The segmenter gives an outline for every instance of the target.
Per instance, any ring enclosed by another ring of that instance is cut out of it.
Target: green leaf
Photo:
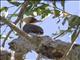
[[[1,9],[0,7],[0,12],[5,10],[6,11],[9,9],[6,7],[2,7]]]
[[[78,25],[80,25],[80,17],[79,17],[75,15],[71,15],[73,16],[69,17],[69,25],[72,29],[73,28]]]
[[[36,12],[38,14],[36,15],[41,15],[43,19],[45,17],[50,13],[52,12],[47,8],[49,5],[50,4],[40,3],[42,5],[38,6],[35,6],[37,5],[33,4],[30,2],[28,3],[30,3],[32,4],[28,4],[31,6],[28,6],[27,10],[25,14],[28,15],[34,15],[31,13]]]
[[[41,3],[41,6],[35,7],[33,11],[33,12],[37,12],[37,15],[41,15],[42,17],[42,19],[46,17],[47,15],[51,13],[51,12],[47,7],[50,5],[43,3]]]
[[[46,17],[48,14],[44,13],[42,15],[42,19]]]
[[[79,30],[77,33],[77,30],[75,30],[72,35],[71,38],[72,43],[75,41],[79,34]]]
[[[50,5],[48,4],[40,3],[43,5],[39,6],[43,9],[44,9]]]
[[[33,12],[33,8],[32,10],[33,5],[30,1],[29,7],[28,5],[26,12],[24,13],[28,16]]]
[[[42,15],[42,19],[49,15],[51,12],[48,8],[47,10],[43,10],[42,14],[40,15]]]
[[[8,2],[16,6],[18,6],[22,3],[17,2],[14,0],[7,0]]]
[[[31,0],[28,2],[34,3],[32,4],[38,3],[41,1],[39,0]]]
[[[72,34],[72,30],[68,28],[66,31],[70,33],[71,32]]]
[[[60,11],[58,10],[54,10],[54,13],[56,17],[59,17],[60,15]]]
[[[61,4],[63,8],[64,11],[65,8],[65,0],[61,0]]]
[[[6,0],[12,2],[16,2],[16,0]]]
[[[18,16],[18,14],[12,14],[13,18],[14,17]]]
[[[1,33],[0,35],[0,40],[5,38]]]
[[[41,3],[41,6],[35,7],[34,10],[35,11],[38,9],[42,10],[46,10],[46,7],[50,6],[47,4]]]
[[[41,1],[34,1],[30,0],[29,3],[28,8],[27,6],[27,11],[25,13],[27,16],[32,15],[33,12],[39,12],[40,8],[36,6],[38,5],[37,4]],[[34,3],[35,3],[35,4],[34,5]],[[39,8],[39,9],[38,10],[38,8]]]

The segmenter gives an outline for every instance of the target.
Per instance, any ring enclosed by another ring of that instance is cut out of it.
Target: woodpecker
[[[29,34],[29,33],[33,33],[38,35],[42,35],[44,33],[42,28],[34,23],[40,22],[42,22],[38,20],[33,17],[26,17],[28,18],[24,18],[22,21],[26,24],[23,26],[23,31],[24,31]]]

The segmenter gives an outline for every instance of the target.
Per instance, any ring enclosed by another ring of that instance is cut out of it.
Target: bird
[[[25,24],[23,27],[23,31],[24,31],[29,34],[32,33],[38,35],[43,35],[44,32],[43,29],[39,26],[34,23],[41,22],[41,21],[36,19],[33,17],[27,17],[22,20]]]

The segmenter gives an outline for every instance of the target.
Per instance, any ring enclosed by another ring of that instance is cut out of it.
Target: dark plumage
[[[31,24],[26,24],[25,26],[24,24],[23,30],[28,33],[32,33],[39,34],[43,34],[43,29],[39,26]]]
[[[38,26],[34,23],[41,22],[41,21],[36,19],[33,17],[27,17],[25,18],[21,21],[25,22],[25,25],[23,27],[23,31],[27,32],[25,33],[30,33],[39,34],[39,35],[43,34],[43,29],[39,26]]]

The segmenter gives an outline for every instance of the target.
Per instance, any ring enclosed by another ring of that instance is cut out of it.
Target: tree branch
[[[23,16],[23,15],[27,9],[28,1],[24,1],[24,4],[23,4],[21,9],[18,15],[18,17],[14,23],[15,24],[17,24],[19,20],[22,20]],[[1,45],[4,47],[6,41],[9,36],[13,30],[12,31],[11,29],[4,40],[3,44]]]
[[[20,36],[25,37],[26,40],[28,37],[27,33],[24,33],[26,32],[19,30],[21,29],[18,29],[14,23],[12,23],[8,20],[3,17],[0,16],[1,22],[3,22],[9,26],[11,27],[11,29],[15,30]]]

